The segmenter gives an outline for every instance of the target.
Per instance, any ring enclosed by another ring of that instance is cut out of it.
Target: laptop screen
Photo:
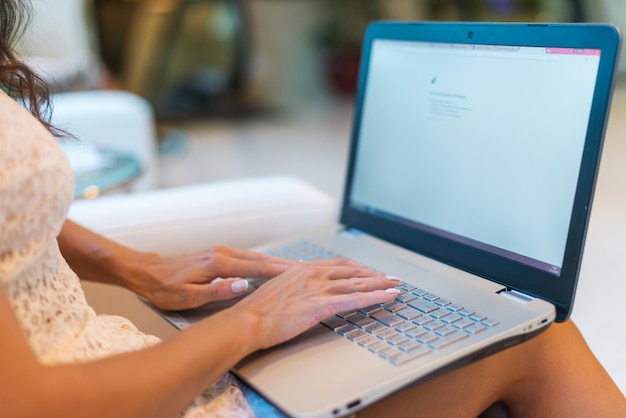
[[[355,151],[349,205],[354,210],[381,217],[531,266],[557,276],[561,273],[600,59],[600,49],[589,49],[437,43],[377,39],[372,42],[358,130],[358,146]]]

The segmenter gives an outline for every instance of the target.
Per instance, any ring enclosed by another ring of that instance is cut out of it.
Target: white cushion
[[[76,222],[136,249],[156,252],[166,255],[194,251],[220,244],[240,248],[249,248],[267,241],[330,225],[337,220],[337,205],[335,200],[307,183],[291,177],[259,177],[231,180],[167,189],[160,189],[132,194],[105,196],[92,200],[77,200],[71,207],[69,217]]]

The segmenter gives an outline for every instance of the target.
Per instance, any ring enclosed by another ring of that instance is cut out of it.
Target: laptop
[[[401,293],[393,303],[366,307],[329,318],[290,342],[251,355],[236,366],[232,372],[289,417],[333,417],[349,414],[401,389],[522,342],[546,330],[552,322],[567,320],[572,308],[613,86],[621,35],[614,26],[599,24],[542,24],[375,22],[365,32],[345,188],[338,227],[264,247],[270,253],[297,258],[343,256],[402,279]],[[180,329],[223,306],[223,302],[188,311],[162,313]]]

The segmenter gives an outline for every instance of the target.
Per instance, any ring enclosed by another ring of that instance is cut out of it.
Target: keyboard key
[[[476,323],[474,324],[469,326],[465,328],[464,327],[464,331],[470,334],[476,334],[487,329],[488,328],[480,323]]]
[[[412,322],[415,324],[419,326],[423,326],[431,322],[435,321],[434,318],[424,315],[422,316],[417,318]]]
[[[399,333],[386,339],[387,342],[395,346],[399,345],[399,344],[409,340],[409,338],[402,334]]]
[[[447,309],[453,312],[458,312],[463,309],[463,306],[456,304],[452,303],[446,307]]]
[[[424,295],[430,293],[423,289],[417,288],[412,291],[412,292],[415,296],[420,297],[421,297]]]
[[[415,327],[417,328],[405,332],[405,335],[410,338],[416,338],[427,333],[428,333],[428,331],[420,327]]]
[[[350,316],[354,315],[358,312],[355,310],[349,310],[351,311],[346,311],[338,313],[337,316],[338,316],[345,319],[349,317]]]
[[[405,308],[395,313],[398,315],[398,316],[407,320],[412,320],[422,315],[423,314],[416,309],[409,307],[405,307]]]
[[[340,335],[344,335],[344,336],[351,332],[356,331],[354,330],[359,330],[357,327],[352,324],[349,324],[336,330]]]
[[[358,340],[358,344],[366,348],[374,344],[378,344],[381,340],[374,336],[370,335],[367,336],[362,338]]]
[[[442,321],[446,323],[451,324],[457,321],[464,319],[464,317],[463,317],[457,313],[451,313],[451,314],[443,318],[442,317]]]
[[[463,329],[474,324],[475,324],[475,322],[468,318],[464,318],[452,324],[455,328],[462,329]]]
[[[396,336],[397,335],[403,335],[390,328],[381,331],[376,334],[376,338],[377,337],[382,340],[387,340]]]
[[[347,321],[355,325],[360,328],[365,328],[370,325],[371,325],[376,322],[373,318],[364,315],[360,313],[356,314],[347,318]]]
[[[395,300],[399,302],[405,303],[409,301],[413,300],[417,298],[418,297],[414,295],[411,293],[405,292],[398,295]]]
[[[405,304],[397,301],[391,301],[380,306],[387,311],[394,313],[407,307],[406,306]]]
[[[356,329],[345,334],[346,337],[352,341],[357,341],[362,338],[368,337],[371,336],[364,331],[359,329]]]
[[[381,310],[381,307],[377,305],[372,305],[362,308],[361,307],[358,311],[366,315],[371,316],[372,314]]]
[[[427,344],[438,339],[439,337],[435,334],[431,332],[426,332],[428,333],[424,334],[417,338],[417,341],[424,344]]]
[[[474,315],[474,311],[472,311],[472,310],[465,308],[462,309],[457,312],[464,317],[470,317],[473,313]]]
[[[477,322],[480,322],[488,318],[483,314],[479,313],[475,313],[471,315],[470,318],[471,319]]]
[[[380,340],[379,339],[377,343],[374,343],[368,346],[367,349],[372,352],[378,354],[378,352],[388,347],[389,345],[385,342]]]
[[[491,318],[489,318],[482,321],[483,324],[489,327],[492,327],[497,325],[500,323],[496,320]]]
[[[433,302],[439,299],[439,297],[433,294],[429,293],[428,293],[424,295],[423,294],[422,298],[427,301],[432,302]]]
[[[371,320],[372,319],[368,317],[359,312],[358,312],[353,315],[351,315],[346,318],[345,319],[349,322],[354,324],[357,325],[359,321],[361,321],[365,319],[369,319]]]
[[[468,337],[468,334],[463,333],[457,331],[456,333],[450,334],[444,337],[441,337],[428,343],[428,346],[433,349],[440,349]]]
[[[431,352],[431,350],[426,346],[421,344],[417,347],[416,347],[409,351],[403,352],[389,359],[393,365],[400,365],[405,363],[409,361],[422,356]]]
[[[353,322],[354,324],[360,328],[365,330],[370,326],[374,325],[377,321],[370,317],[364,317],[357,322]],[[351,317],[349,320],[352,319]]]
[[[407,303],[409,306],[414,308],[418,310],[423,313],[430,313],[440,308],[436,305],[430,302],[421,299],[417,299]]]
[[[417,347],[422,346],[424,345],[420,343],[413,339],[407,339],[407,340],[397,345],[400,350],[405,351],[409,351]]]
[[[349,324],[347,323],[344,319],[334,316],[321,321],[322,324],[333,330],[337,330]]]
[[[455,332],[457,332],[457,329],[449,325],[446,325],[446,326],[439,328],[435,330],[435,333],[440,336],[446,336]]]
[[[410,284],[405,282],[401,282],[398,288],[406,292],[410,292],[417,288],[416,287]]]
[[[404,321],[402,318],[394,314],[385,311],[381,311],[376,313],[371,316],[384,325],[392,327]]]
[[[417,327],[416,326],[415,324],[409,321],[406,321],[402,323],[395,326],[394,328],[396,331],[404,333],[413,329]]]
[[[424,325],[424,329],[428,330],[429,331],[434,331],[447,325],[443,322],[439,320],[435,320],[430,322],[429,323]]]
[[[393,359],[393,358],[402,354],[404,353],[401,350],[396,347],[388,345],[387,347],[382,349],[378,351],[378,355],[383,358],[389,360]]]
[[[384,330],[388,330],[388,327],[384,325],[379,322],[374,322],[374,323],[370,325],[365,327],[364,330],[370,334],[374,335]]]
[[[435,311],[431,312],[430,315],[431,316],[436,319],[440,319],[446,316],[451,315],[451,312],[448,310],[444,308],[440,308]]]

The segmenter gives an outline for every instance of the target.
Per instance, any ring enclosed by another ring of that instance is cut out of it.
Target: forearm
[[[130,287],[128,282],[130,277],[139,272],[138,266],[143,258],[150,257],[150,255],[136,251],[112,241],[85,228],[67,219],[58,238],[59,247],[64,258],[81,279]]]
[[[50,367],[45,369],[39,384],[40,394],[32,394],[40,405],[34,405],[30,416],[76,416],[103,417],[107,416],[122,417],[173,417],[195,397],[216,381],[244,356],[255,349],[256,332],[249,316],[239,313],[236,318],[228,312],[223,312],[205,322],[193,327],[158,345],[141,351],[125,354],[86,364]],[[46,398],[41,399],[42,392]]]

